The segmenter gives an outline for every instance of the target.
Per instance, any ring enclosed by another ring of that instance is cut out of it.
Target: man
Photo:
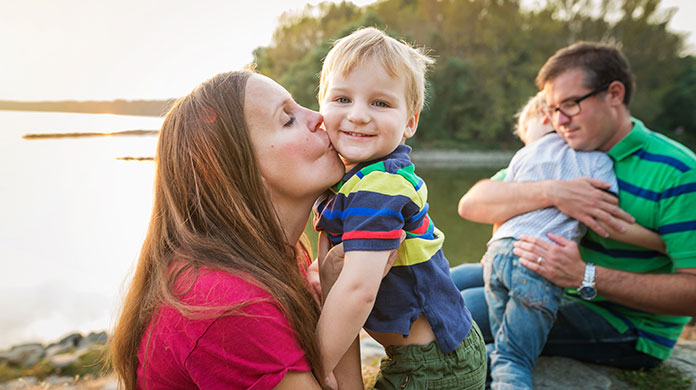
[[[572,180],[517,183],[487,180],[478,183],[460,200],[459,211],[463,218],[486,223],[501,223],[516,215],[541,208],[554,206],[592,229],[578,245],[562,237],[548,235],[556,244],[523,235],[514,250],[522,264],[561,287],[568,288],[543,354],[564,356],[624,368],[651,368],[668,358],[683,327],[696,311],[696,155],[684,146],[649,130],[639,120],[632,118],[628,107],[633,90],[633,77],[627,60],[616,47],[594,43],[580,42],[558,51],[544,64],[537,77],[537,86],[546,92],[549,114],[557,131],[577,150],[598,150],[607,152],[612,159],[619,184],[619,200],[603,191],[608,186],[599,180],[584,178]],[[633,223],[633,216],[637,223],[659,232],[666,245],[666,255],[609,239],[605,224],[619,230],[624,230],[622,220]],[[480,325],[488,323],[487,313],[470,300],[482,301],[482,296],[465,296],[474,318]],[[490,331],[486,328],[483,333],[490,339]]]

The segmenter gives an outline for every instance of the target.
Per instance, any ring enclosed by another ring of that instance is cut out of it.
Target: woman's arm
[[[664,242],[659,234],[644,227],[636,223],[628,223],[624,221],[618,221],[624,226],[625,230],[624,232],[620,232],[602,221],[598,221],[603,228],[606,229],[612,239],[654,250],[662,253],[666,253],[666,248]]]
[[[274,390],[294,390],[299,389],[318,390],[322,390],[319,384],[316,380],[311,371],[303,372],[289,371],[284,377],[278,385],[274,387]]]

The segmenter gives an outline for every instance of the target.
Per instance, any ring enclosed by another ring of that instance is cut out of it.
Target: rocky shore
[[[45,345],[38,343],[29,343],[14,346],[5,351],[0,351],[0,390],[29,389],[51,389],[55,388],[66,389],[117,390],[116,380],[104,376],[108,374],[104,367],[106,346],[108,338],[107,332],[93,332],[84,336],[78,332],[68,335],[56,342]]]
[[[109,336],[104,332],[86,334],[74,333],[46,346],[36,343],[15,346],[6,351],[0,351],[0,390],[37,389],[89,390],[118,390],[118,384],[114,374],[103,369],[105,346]],[[648,371],[627,371],[584,363],[571,359],[555,357],[540,357],[534,372],[534,389],[541,390],[577,389],[614,390],[638,390],[649,389],[672,390],[696,390],[696,341],[683,338],[677,345],[671,357],[656,369]],[[362,331],[361,336],[361,346],[363,365],[363,375],[366,380],[366,385],[373,381],[378,369],[379,360],[384,356],[384,349]]]

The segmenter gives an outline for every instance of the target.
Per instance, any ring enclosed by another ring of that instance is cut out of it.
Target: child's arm
[[[380,284],[383,277],[383,272],[390,255],[390,251],[351,251],[346,253],[343,268],[337,280],[326,297],[317,327],[317,337],[323,361],[325,374],[331,373],[358,335],[373,307]]]
[[[609,234],[610,238],[627,243],[658,251],[662,253],[666,253],[665,244],[660,235],[636,223],[630,223],[623,221],[619,221],[625,228],[625,232],[620,232],[602,221],[598,221]]]

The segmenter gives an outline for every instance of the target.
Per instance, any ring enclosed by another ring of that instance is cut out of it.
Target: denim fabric
[[[548,335],[546,344],[541,355],[552,356],[561,356],[598,364],[628,369],[653,368],[659,364],[660,360],[635,350],[635,345],[638,337],[635,329],[630,329],[624,333],[620,333],[602,317],[580,302],[568,299],[563,299],[558,310],[556,321]],[[483,284],[476,286],[470,285],[462,294],[474,320],[480,327],[486,343],[493,342],[490,326],[486,326],[489,322],[488,308],[485,298]],[[452,280],[483,281],[483,267],[478,263],[459,265],[451,269]]]
[[[515,239],[507,238],[491,242],[486,253],[484,266],[485,294],[489,309],[491,330],[495,340],[495,347],[491,353],[490,364],[493,390],[532,389],[532,371],[545,344],[547,336],[554,322],[563,291],[536,273],[521,265],[518,258],[513,253]]]
[[[485,299],[483,273],[483,268],[479,261],[475,263],[462,264],[451,269],[451,276],[457,288],[460,290],[466,306],[472,314],[472,318],[477,313],[475,322],[477,323],[482,333],[485,343],[493,343],[493,338],[490,329],[488,313],[488,306]]]

